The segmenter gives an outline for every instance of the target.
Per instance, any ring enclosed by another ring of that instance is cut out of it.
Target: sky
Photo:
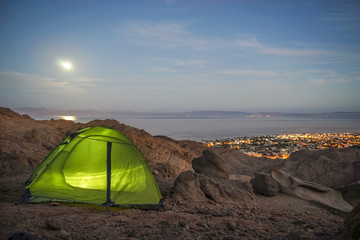
[[[310,112],[360,111],[360,2],[356,0],[205,0],[146,0],[126,1],[34,0],[30,1],[0,0],[0,106],[13,108],[22,107],[41,107],[61,109],[87,109],[107,111],[150,111],[176,112],[198,110]]]

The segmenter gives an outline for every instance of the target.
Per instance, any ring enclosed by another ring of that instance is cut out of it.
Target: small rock
[[[202,222],[200,222],[196,224],[197,226],[202,227],[206,229],[208,228],[208,225]]]
[[[22,239],[35,240],[35,237],[29,233],[21,231],[22,232],[16,232],[11,235],[8,239],[11,240]]]
[[[294,220],[293,223],[295,225],[302,225],[307,223],[307,222],[301,219],[296,219],[298,220]]]
[[[167,221],[160,221],[159,224],[166,226],[170,226],[170,223]]]
[[[235,231],[236,229],[236,225],[234,223],[230,222],[226,222],[226,226],[229,231]]]
[[[181,220],[178,222],[178,225],[183,228],[186,227],[187,223],[185,221]]]
[[[63,230],[60,230],[56,236],[57,238],[67,240],[71,239],[71,235],[70,233]]]
[[[227,236],[222,239],[224,240],[232,240],[236,239],[232,236]]]
[[[51,204],[50,202],[50,206],[60,206],[60,203],[56,202],[52,202]]]
[[[121,214],[118,212],[112,212],[112,216],[119,216]]]
[[[235,217],[235,213],[232,211],[228,210],[226,214],[228,216]]]
[[[164,226],[164,227],[161,228],[161,237],[164,239],[174,239],[175,237],[174,233],[173,232],[170,228]]]
[[[48,219],[45,223],[47,229],[52,230],[60,230],[61,228],[61,227],[60,223],[54,220],[49,219],[49,221]]]

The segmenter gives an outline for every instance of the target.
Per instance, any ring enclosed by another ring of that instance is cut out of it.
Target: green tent
[[[68,137],[50,153],[34,172],[26,184],[23,201],[28,202],[39,202],[60,201],[86,203],[108,206],[130,206],[142,208],[159,208],[163,207],[163,201],[158,187],[154,177],[142,155],[133,143],[123,135],[115,130],[109,128],[99,127],[90,127],[78,131],[72,134]]]

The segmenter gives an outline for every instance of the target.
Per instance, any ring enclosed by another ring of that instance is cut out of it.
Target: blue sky
[[[334,111],[360,111],[360,1],[337,0],[299,1],[279,0],[233,0],[183,1],[179,0],[127,1],[81,1],[53,0],[12,1],[1,0],[0,8],[0,105],[7,107],[38,107],[74,109],[152,111],[228,110],[243,111],[323,112]],[[62,62],[70,62],[73,69],[67,70],[61,66]]]

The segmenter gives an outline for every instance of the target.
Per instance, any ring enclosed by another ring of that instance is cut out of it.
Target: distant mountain
[[[43,117],[47,116],[51,117],[62,116],[69,116],[88,117],[100,117],[105,116],[103,117],[109,116],[108,113],[98,111],[90,110],[55,110],[44,108],[14,108],[14,111],[21,114],[25,114],[34,117]]]
[[[360,118],[360,112],[334,112],[332,113],[328,113],[326,114],[330,117],[337,118]]]
[[[97,118],[101,119],[110,118],[133,117],[166,117],[193,118],[200,117],[198,118],[225,117],[247,117],[258,118],[281,117],[294,117],[319,118],[323,117],[336,118],[343,118],[360,119],[360,112],[341,112],[319,113],[293,113],[271,112],[253,112],[231,111],[219,111],[215,110],[203,111],[175,112],[146,112],[124,111],[107,111],[109,112],[90,110],[55,110],[44,108],[15,108],[14,110],[19,113],[28,115],[36,118],[43,117],[52,118],[59,116],[75,116],[79,118]]]

